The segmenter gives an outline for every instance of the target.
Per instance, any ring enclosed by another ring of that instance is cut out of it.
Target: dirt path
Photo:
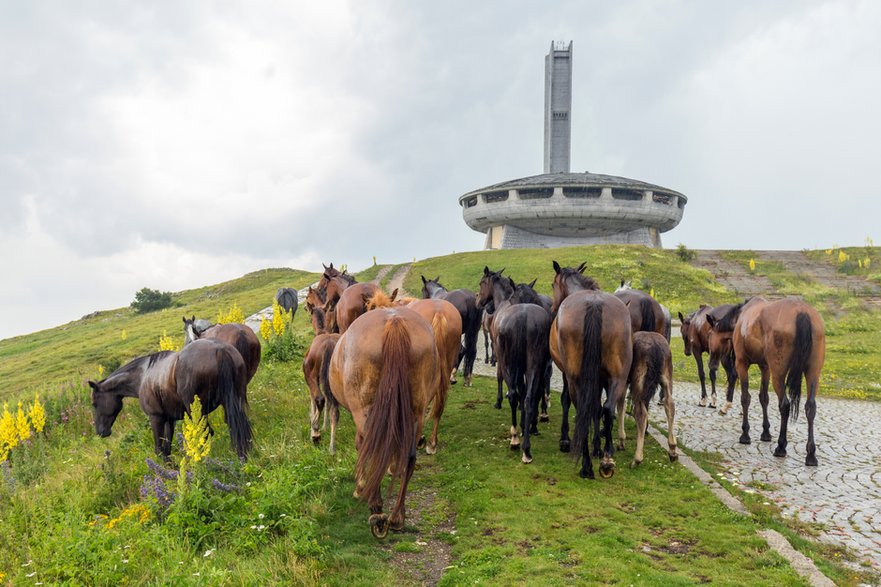
[[[751,274],[742,266],[738,263],[724,259],[717,251],[707,250],[700,250],[692,264],[696,267],[708,270],[723,286],[736,292],[738,296],[747,297],[758,295],[772,295],[777,292],[768,278],[760,275]]]
[[[385,289],[390,293],[396,289],[399,291],[398,296],[412,295],[403,288],[403,283],[411,267],[411,262],[399,267],[399,268],[392,276]]]
[[[370,280],[369,284],[370,283],[377,285],[379,285],[381,281],[391,270],[393,266],[389,265],[381,268],[374,279]]]

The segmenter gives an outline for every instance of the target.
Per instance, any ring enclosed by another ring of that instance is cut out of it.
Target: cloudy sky
[[[361,2],[356,0],[196,3],[152,3],[148,9],[112,2],[0,2],[0,274],[1,338],[66,322],[94,310],[127,305],[141,286],[173,291],[213,283],[264,267],[285,266],[313,269],[330,260],[358,269],[377,259],[387,263],[482,248],[483,236],[464,226],[456,197],[481,186],[542,172],[543,59],[552,40],[574,40],[573,169],[630,177],[674,188],[690,197],[681,226],[663,236],[668,247],[682,242],[693,248],[800,248],[862,243],[868,235],[881,241],[881,113],[881,3],[872,1],[614,2]]]

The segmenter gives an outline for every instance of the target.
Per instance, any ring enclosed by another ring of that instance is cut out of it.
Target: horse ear
[[[187,324],[187,319],[185,315],[184,317],[183,315],[182,320],[185,325]]]
[[[685,322],[685,319],[680,311],[679,313],[678,311],[678,315],[681,322]]]
[[[440,275],[438,275],[435,279],[434,281],[437,283],[439,283],[440,279]]]
[[[325,271],[327,271],[329,269],[322,261],[322,265]],[[332,266],[332,263],[331,264]]]
[[[483,272],[484,276],[489,276],[491,273],[488,267],[486,266],[485,265]]]
[[[626,280],[622,279],[620,281],[620,287],[624,288],[623,287],[625,286],[625,281]]]
[[[631,302],[631,299],[629,299],[625,301],[625,306],[629,307]]]
[[[194,323],[196,319],[195,316],[195,315],[192,315],[191,319]]]
[[[421,278],[424,285],[427,284],[427,280],[425,279],[424,275],[420,275]]]
[[[511,277],[508,277],[508,281],[512,288],[516,289],[516,285],[514,281]]]
[[[89,379],[88,384],[95,392],[101,391],[100,390],[99,384]]]
[[[333,263],[331,262],[329,266],[329,269],[334,269]]]
[[[496,273],[500,275],[502,274],[500,273],[503,273],[505,269],[506,268],[503,268]]]
[[[712,316],[709,312],[706,316],[707,323],[712,327],[710,328],[715,327],[715,326],[717,322],[716,318]]]
[[[586,262],[583,262],[576,268],[577,272],[582,273],[585,271],[587,265]]]
[[[556,274],[559,274],[561,272],[561,268],[557,261],[555,259],[553,262],[553,267],[555,271]]]
[[[391,293],[390,297],[390,301],[394,301],[396,298],[399,292],[398,288],[397,288]]]
[[[534,287],[537,281],[537,278],[535,278],[529,283],[529,287],[534,289]]]

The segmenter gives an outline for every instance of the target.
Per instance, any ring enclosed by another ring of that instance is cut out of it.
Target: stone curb
[[[783,535],[771,529],[756,531],[767,543],[770,547],[784,558],[799,575],[807,580],[809,584],[815,587],[834,587],[834,583],[829,579],[817,568],[812,560],[796,550]],[[686,454],[679,452],[678,461],[694,475],[718,497],[723,504],[736,513],[750,517],[753,516],[738,498],[731,494]],[[648,432],[665,450],[669,449],[666,435],[649,423]]]

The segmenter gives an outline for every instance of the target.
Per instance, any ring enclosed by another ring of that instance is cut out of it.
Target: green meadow
[[[0,402],[28,404],[38,392],[47,410],[47,430],[15,448],[0,472],[0,584],[161,585],[389,585],[439,581],[440,585],[578,584],[673,585],[709,582],[722,585],[801,585],[805,582],[755,534],[773,522],[837,584],[852,585],[874,579],[835,562],[839,554],[818,546],[769,511],[753,519],[732,513],[679,464],[671,464],[656,442],[647,441],[645,462],[634,471],[627,467],[635,445],[618,454],[618,471],[611,480],[580,480],[574,460],[558,451],[559,402],[554,399],[550,419],[534,442],[535,461],[526,467],[507,446],[510,412],[493,410],[495,381],[478,377],[473,388],[453,387],[442,425],[439,454],[417,457],[406,530],[379,543],[369,532],[367,506],[353,498],[354,429],[350,416],[342,414],[336,456],[309,440],[308,396],[302,374],[302,355],[313,337],[303,308],[293,320],[293,359],[264,361],[248,390],[256,445],[246,465],[235,460],[220,412],[208,417],[216,432],[209,460],[193,467],[190,483],[164,478],[146,461],[153,458],[150,428],[136,401],[128,399],[109,439],[95,436],[86,381],[139,355],[156,351],[163,332],[182,342],[182,315],[212,318],[236,303],[246,316],[269,305],[278,286],[301,288],[317,279],[318,274],[273,268],[220,284],[174,294],[174,308],[139,316],[126,308],[102,312],[59,327],[0,341]],[[476,287],[485,264],[525,282],[537,278],[539,291],[550,294],[551,260],[572,266],[585,261],[604,289],[613,290],[622,277],[649,291],[674,312],[736,300],[711,274],[679,259],[674,252],[631,247],[584,247],[558,250],[476,252],[422,260],[414,263],[403,285],[413,295],[421,289],[420,275],[439,277],[448,288]],[[821,394],[879,399],[881,314],[840,292],[823,292],[829,349]],[[694,362],[682,356],[681,340],[674,329],[675,376],[680,380],[696,380]],[[174,500],[169,506],[156,497],[157,479]],[[812,296],[813,282],[803,279],[798,294]],[[182,453],[177,443],[172,452],[174,470]],[[378,267],[360,273],[362,280],[376,276]],[[695,455],[710,464],[711,455]],[[785,266],[772,269],[785,277]]]

